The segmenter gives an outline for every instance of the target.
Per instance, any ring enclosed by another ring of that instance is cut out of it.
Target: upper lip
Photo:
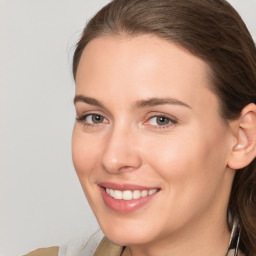
[[[145,190],[160,189],[157,187],[152,187],[144,186],[133,184],[121,184],[109,182],[102,182],[98,184],[98,185],[105,188],[109,188],[110,189],[123,191],[128,190]]]

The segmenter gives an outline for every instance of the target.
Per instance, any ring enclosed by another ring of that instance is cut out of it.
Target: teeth
[[[127,190],[122,192],[120,191],[123,195],[122,198],[124,200],[131,200],[133,198],[133,194],[132,191]]]
[[[135,190],[134,192],[133,190],[133,199],[137,199],[141,197],[141,192],[139,190]]]
[[[151,195],[157,192],[157,189],[153,189],[149,191],[149,195]]]
[[[149,195],[151,195],[157,192],[157,189],[145,190],[139,191],[141,190],[133,190],[135,191],[127,190],[123,191],[106,188],[106,190],[107,194],[116,199],[121,200],[127,200],[138,199],[141,197],[145,197]]]
[[[112,189],[110,189],[110,194],[113,198],[114,196],[114,190]]]
[[[148,191],[147,190],[144,190],[141,192],[141,196],[144,197],[148,196]]]
[[[114,196],[112,196],[116,199],[123,199],[123,195],[121,191],[115,190],[114,191]]]

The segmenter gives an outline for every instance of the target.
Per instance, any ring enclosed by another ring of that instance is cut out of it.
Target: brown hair
[[[150,34],[178,44],[206,62],[211,69],[212,89],[220,99],[220,112],[224,120],[233,120],[239,117],[242,109],[249,103],[256,103],[256,51],[254,42],[239,14],[224,0],[114,0],[100,10],[90,21],[85,28],[75,50],[73,62],[73,74],[75,78],[80,58],[84,49],[89,42],[97,37],[107,35],[124,35],[133,36],[145,34]],[[240,248],[249,256],[256,254],[256,158],[250,165],[236,172],[230,197],[229,210],[232,216],[237,216],[240,222],[241,236]]]

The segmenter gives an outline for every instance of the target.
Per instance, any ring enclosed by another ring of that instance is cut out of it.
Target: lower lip
[[[104,201],[107,206],[114,211],[116,211],[122,213],[128,213],[136,210],[140,208],[150,201],[157,193],[157,192],[151,195],[145,196],[147,197],[142,197],[138,199],[126,200],[119,200],[114,198],[107,194],[105,188],[101,187],[100,186],[100,190]]]

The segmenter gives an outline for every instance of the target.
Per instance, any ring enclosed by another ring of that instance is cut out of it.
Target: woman
[[[76,83],[76,95],[74,101],[77,114],[73,135],[73,162],[85,194],[105,236],[94,255],[136,255],[209,255],[256,255],[256,52],[254,43],[246,27],[237,12],[224,0],[128,0],[114,0],[97,13],[86,26],[74,54],[73,72]]]

